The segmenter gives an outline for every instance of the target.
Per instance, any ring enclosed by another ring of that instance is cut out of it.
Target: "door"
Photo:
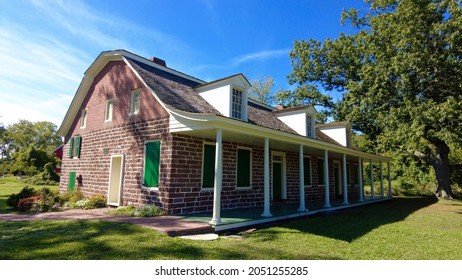
[[[123,175],[123,169],[124,159],[123,155],[112,155],[111,158],[110,170],[109,179],[108,202],[109,205],[117,206],[121,206],[122,185]]]
[[[273,183],[273,200],[278,201],[282,200],[282,163],[273,161],[272,169],[273,171],[273,175],[272,179]]]
[[[72,192],[75,188],[76,176],[76,172],[74,171],[70,171],[69,174],[68,189],[67,187],[68,192]]]
[[[284,153],[278,152],[273,152],[272,161],[272,199],[275,201],[280,201],[286,199],[285,188],[285,180],[284,160],[285,156]]]

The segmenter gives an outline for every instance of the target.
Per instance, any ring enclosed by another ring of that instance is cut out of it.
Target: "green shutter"
[[[80,157],[81,145],[81,141],[82,143],[81,138],[83,137],[79,136],[76,136],[75,139],[75,156],[79,158]]]
[[[311,163],[310,158],[305,158],[307,157],[303,158],[303,162],[304,166],[303,165],[304,171],[304,185],[311,185]]]
[[[251,180],[250,182],[251,174],[251,151],[249,150],[242,149],[238,149],[237,162],[237,187],[247,187],[251,186]]]
[[[324,180],[324,160],[322,159],[317,159],[318,175],[318,184],[321,185],[325,183]]]
[[[73,157],[74,145],[74,139],[73,137],[69,139],[69,158],[72,158]]]
[[[152,142],[146,143],[145,163],[144,176],[144,185],[148,187],[157,187],[159,183],[160,158],[160,142]]]
[[[69,174],[69,176],[68,189],[67,187],[68,192],[73,191],[75,187],[76,177],[76,173],[75,171],[71,171]]]
[[[213,145],[206,145],[208,144],[204,145],[203,166],[203,178],[202,187],[205,188],[212,188],[214,187],[215,167],[215,146]]]

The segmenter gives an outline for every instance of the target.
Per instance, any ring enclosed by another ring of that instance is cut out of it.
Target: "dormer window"
[[[306,136],[312,138],[314,138],[313,132],[312,117],[310,115],[306,115]]]
[[[232,93],[232,118],[241,119],[242,119],[243,103],[243,92],[240,90],[233,88]]]

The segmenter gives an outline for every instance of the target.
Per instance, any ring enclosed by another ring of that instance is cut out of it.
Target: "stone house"
[[[79,187],[87,195],[98,193],[106,195],[109,206],[155,204],[169,214],[183,214],[212,211],[212,224],[221,224],[220,213],[226,209],[261,207],[262,216],[271,217],[273,206],[282,203],[298,204],[298,211],[306,212],[311,202],[321,202],[328,208],[332,199],[341,198],[344,204],[354,201],[363,201],[363,162],[376,163],[389,163],[389,158],[363,152],[351,147],[351,127],[346,122],[320,125],[315,122],[316,110],[311,106],[291,108],[274,108],[247,98],[246,92],[250,84],[244,75],[238,74],[211,82],[207,82],[167,67],[165,62],[157,58],[147,59],[124,50],[101,52],[87,70],[58,131],[64,138],[64,150],[60,188],[62,192]],[[380,175],[380,193],[384,196],[383,179]],[[370,180],[374,189],[373,175]]]

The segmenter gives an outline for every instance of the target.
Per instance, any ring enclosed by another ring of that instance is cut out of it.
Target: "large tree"
[[[354,129],[362,132],[377,148],[377,152],[389,150],[412,154],[434,168],[437,181],[436,193],[441,196],[451,197],[452,193],[449,177],[449,154],[451,145],[459,146],[462,142],[462,16],[461,1],[455,0],[366,0],[368,10],[361,11],[352,9],[343,13],[341,22],[352,25],[357,31],[350,35],[342,34],[336,39],[320,42],[312,39],[305,41],[296,41],[291,56],[293,72],[289,77],[290,83],[303,87],[310,85],[322,86],[327,92],[333,90],[343,93],[343,100],[337,104],[335,112],[336,118],[350,121]]]

